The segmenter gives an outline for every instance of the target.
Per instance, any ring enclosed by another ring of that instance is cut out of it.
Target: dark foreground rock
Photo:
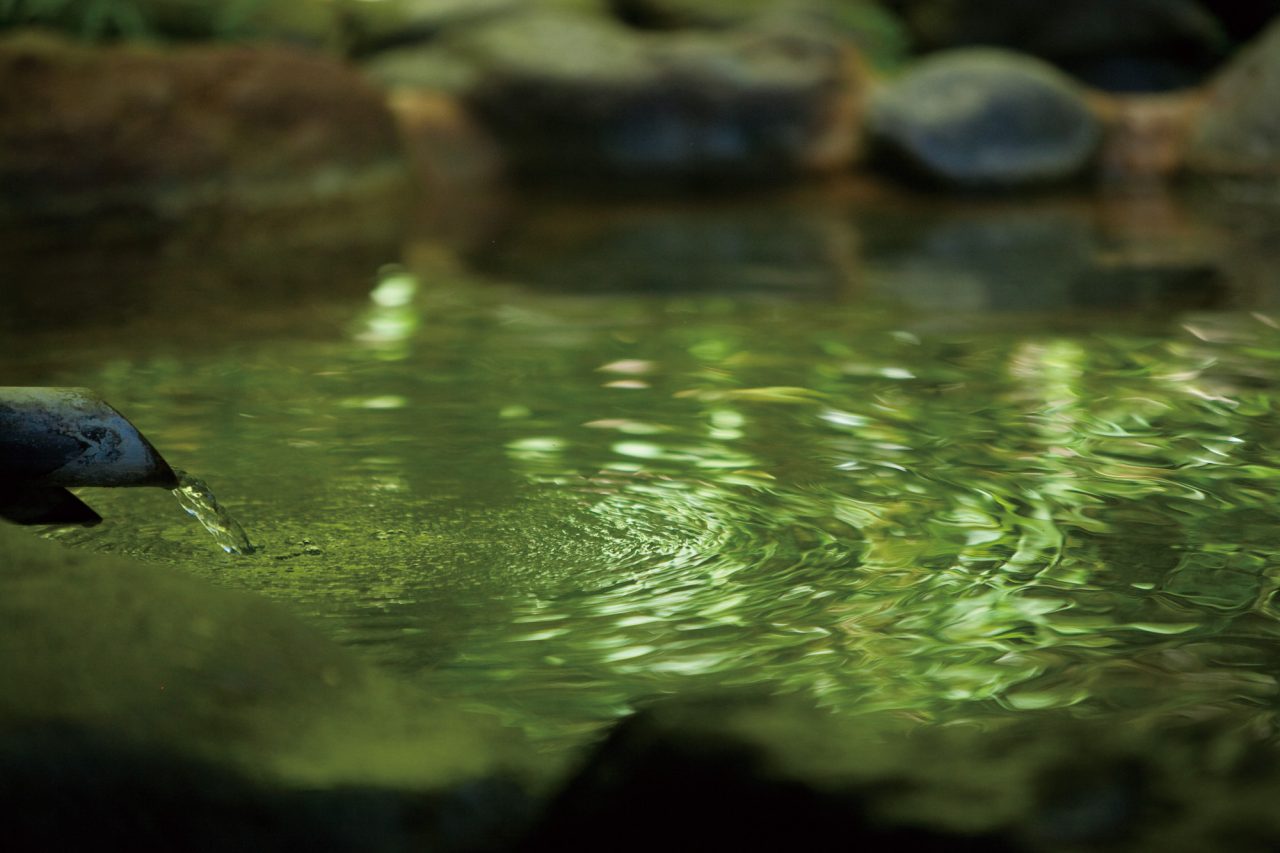
[[[0,798],[6,814],[1,833],[10,849],[69,849],[68,842],[87,837],[96,849],[284,849],[292,844],[329,850],[469,849],[491,847],[520,827],[523,798],[507,778],[520,743],[490,720],[440,706],[372,669],[265,601],[198,582],[181,571],[65,549],[12,526],[0,525]]]
[[[1280,176],[1280,21],[1277,21],[1235,58],[1213,81],[1206,104],[1193,135],[1188,160],[1190,169],[1207,174],[1241,176]]]
[[[900,79],[877,94],[869,113],[869,132],[884,160],[924,180],[959,188],[1013,187],[1066,181],[1083,173],[1100,140],[1100,129],[1078,86],[1048,65],[1030,57],[995,49],[968,49],[942,53],[921,62]]]
[[[0,214],[27,216],[40,212],[73,213],[125,207],[173,212],[201,205],[271,206],[301,204],[346,193],[378,192],[392,194],[405,183],[396,126],[380,91],[339,61],[280,46],[210,46],[165,49],[145,46],[90,47],[47,34],[21,31],[0,40]]]
[[[1160,850],[1175,853],[1210,850],[1265,851],[1280,843],[1280,819],[1272,805],[1280,790],[1279,753],[1263,733],[1221,719],[1163,727],[1134,724],[1108,725],[1045,715],[994,728],[976,725],[923,726],[900,717],[838,718],[810,708],[769,701],[715,699],[662,704],[619,724],[553,804],[525,849],[541,851],[591,849],[604,839],[611,850],[702,849],[746,850],[1099,851]]]

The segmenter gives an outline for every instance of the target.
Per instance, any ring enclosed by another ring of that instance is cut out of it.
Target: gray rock
[[[885,158],[930,181],[957,188],[1011,187],[1064,181],[1082,174],[1100,140],[1100,130],[1079,89],[1069,78],[1037,59],[997,49],[967,49],[941,53],[925,60],[876,96],[869,114],[869,132]]]
[[[1202,173],[1247,176],[1280,176],[1280,21],[1276,21],[1235,58],[1215,79],[1210,89],[1208,102],[1193,133],[1187,160],[1189,168]]]
[[[850,162],[856,152],[858,107],[862,82],[847,43],[808,33],[702,33],[645,35],[603,20],[543,12],[507,19],[465,33],[449,47],[474,62],[479,80],[464,98],[480,119],[497,135],[517,172],[537,176],[781,180],[802,172],[837,168]]]

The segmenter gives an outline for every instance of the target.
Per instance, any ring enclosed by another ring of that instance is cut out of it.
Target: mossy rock
[[[518,752],[519,740],[490,719],[443,707],[368,665],[277,606],[246,593],[213,587],[179,570],[68,548],[37,538],[31,531],[0,523],[0,665],[7,685],[0,693],[0,733],[54,724],[129,748],[210,763],[251,778],[287,786],[367,785],[418,790],[436,790],[500,772]]]

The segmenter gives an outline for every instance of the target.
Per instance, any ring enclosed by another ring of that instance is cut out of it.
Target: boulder
[[[1276,21],[1218,74],[1210,86],[1207,102],[1193,131],[1188,158],[1189,169],[1200,173],[1243,176],[1280,176],[1280,21]]]
[[[539,12],[469,30],[450,47],[473,63],[478,76],[463,98],[483,124],[494,131],[516,173],[534,177],[770,181],[845,167],[855,158],[864,78],[855,51],[844,41],[807,33],[736,32],[644,35],[604,20]]]
[[[584,850],[601,837],[615,836],[610,849],[651,851],[675,840],[686,849],[1006,851],[1240,850],[1270,850],[1280,841],[1280,821],[1271,803],[1280,792],[1279,754],[1264,727],[1250,728],[1230,719],[1168,724],[1082,721],[1044,712],[1001,723],[958,720],[950,725],[926,725],[887,715],[840,717],[794,702],[719,697],[661,702],[618,725],[559,794],[525,850]]]
[[[281,46],[213,46],[166,48],[130,45],[96,48],[42,33],[20,32],[0,39],[0,183],[5,187],[0,210],[24,215],[43,210],[82,212],[122,206],[172,210],[210,203],[265,205],[312,202],[315,198],[375,188],[384,193],[402,187],[404,172],[395,123],[380,91],[339,61]]]
[[[924,60],[875,96],[868,117],[868,130],[883,159],[913,175],[947,187],[970,189],[1009,187],[1061,182],[1081,175],[1097,147],[1101,131],[1079,88],[1069,78],[1039,60],[1002,50],[977,48],[944,52]]]
[[[978,45],[1005,47],[1038,56],[1101,88],[1123,90],[1163,90],[1195,83],[1221,59],[1228,45],[1221,24],[1196,0],[1072,0],[899,0],[895,5],[900,9],[918,45],[928,51]]]
[[[212,587],[176,567],[163,567],[61,547],[22,529],[0,524],[0,673],[0,794],[6,804],[5,838],[20,849],[68,849],[81,832],[99,849],[263,849],[318,839],[325,850],[403,850],[411,837],[430,850],[483,847],[519,826],[521,798],[509,778],[520,743],[491,719],[444,707],[367,665],[276,606],[244,593]]]

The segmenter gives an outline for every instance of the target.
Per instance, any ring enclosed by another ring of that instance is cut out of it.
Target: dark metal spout
[[[178,477],[156,450],[126,418],[91,391],[78,388],[0,387],[0,517],[22,524],[72,523],[93,525],[102,519],[66,488],[84,486],[122,487],[141,486],[178,487]]]

